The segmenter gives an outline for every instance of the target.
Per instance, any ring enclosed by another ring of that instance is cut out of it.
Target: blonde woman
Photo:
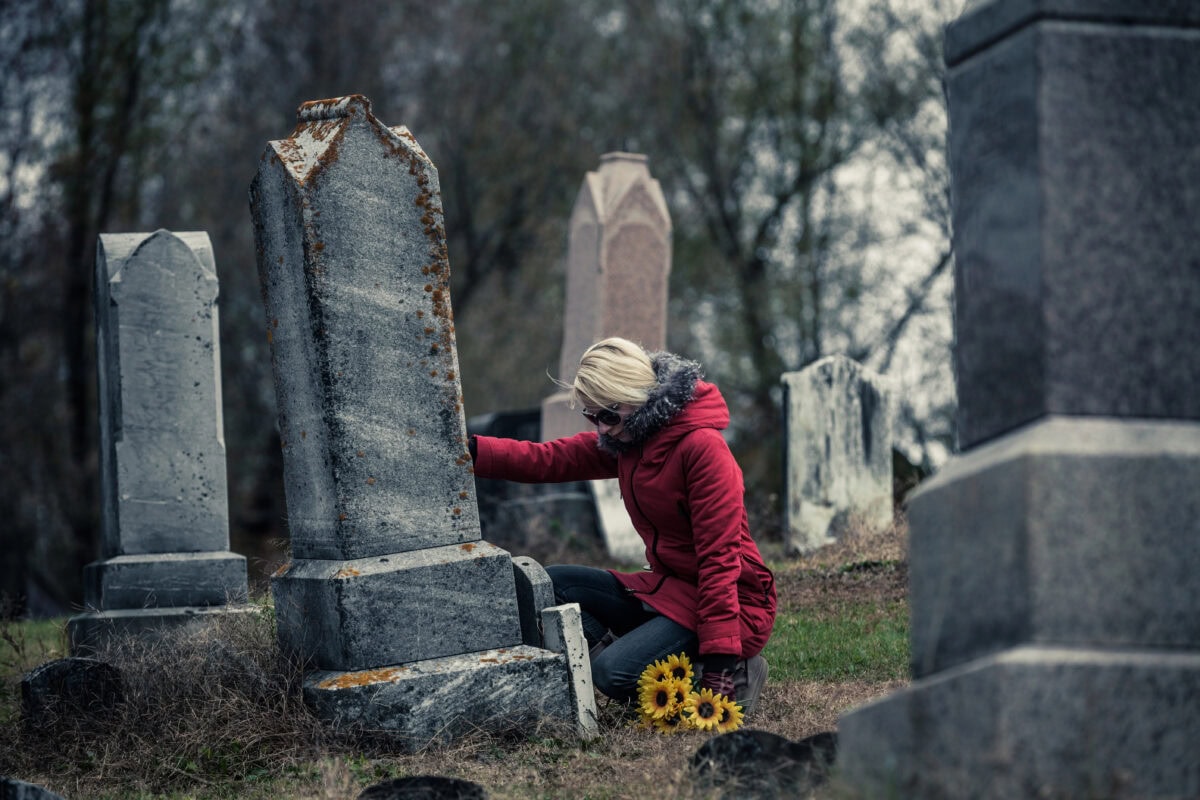
[[[667,352],[649,353],[627,339],[607,338],[586,350],[572,386],[572,401],[596,430],[544,443],[477,436],[470,443],[477,477],[539,483],[618,478],[624,504],[645,545],[648,568],[635,574],[574,565],[548,566],[557,601],[581,605],[585,634],[592,649],[593,682],[606,695],[627,702],[636,698],[638,679],[646,666],[673,653],[687,652],[697,663],[701,686],[740,701],[746,714],[752,710],[768,670],[760,654],[770,635],[776,612],[775,582],[749,532],[742,473],[721,434],[731,418],[717,386],[703,381],[700,365]]]

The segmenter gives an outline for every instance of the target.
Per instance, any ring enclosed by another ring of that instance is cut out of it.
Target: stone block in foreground
[[[519,645],[387,667],[343,672],[321,671],[308,674],[304,682],[304,698],[322,718],[334,721],[341,727],[384,733],[414,751],[430,744],[443,744],[475,731],[531,730],[537,725],[572,719],[575,714],[565,654]]]
[[[863,797],[972,798],[979,800],[1050,797],[1183,798],[1200,797],[1200,763],[1195,745],[1200,739],[1200,716],[1194,712],[1200,692],[1200,654],[1179,651],[1025,646],[1008,650],[936,675],[840,718],[840,739],[855,744],[839,751],[838,771]]]
[[[1127,420],[1085,417],[1050,417],[957,457],[918,490],[909,503],[910,600],[913,676],[923,677],[996,650],[1025,643],[1200,650],[1200,463],[1200,423],[1177,421]]]

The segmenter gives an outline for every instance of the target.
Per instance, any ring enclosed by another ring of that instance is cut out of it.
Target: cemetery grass
[[[161,652],[125,645],[106,656],[122,667],[127,687],[124,702],[100,720],[58,719],[36,732],[21,724],[19,680],[26,670],[64,654],[64,620],[0,623],[0,774],[47,786],[69,800],[80,798],[300,798],[350,800],[367,786],[392,777],[435,774],[475,781],[493,798],[655,798],[691,800],[708,796],[688,779],[687,762],[710,735],[698,732],[665,735],[636,728],[619,708],[599,697],[601,736],[585,744],[552,725],[510,736],[480,733],[415,754],[396,752],[382,742],[334,734],[309,714],[299,699],[299,671],[282,660],[274,645],[272,612],[264,600],[259,615],[241,615],[207,634],[179,640],[165,659]],[[842,543],[800,558],[784,558],[781,545],[762,545],[776,573],[780,612],[773,638],[765,653],[772,671],[758,709],[745,726],[797,740],[836,727],[840,714],[898,689],[908,681],[906,532],[902,524],[880,536],[851,535]],[[835,784],[816,796],[840,797]]]

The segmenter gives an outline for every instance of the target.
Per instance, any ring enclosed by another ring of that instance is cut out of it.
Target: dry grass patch
[[[234,615],[205,631],[183,635],[155,648],[126,642],[101,656],[122,671],[128,692],[104,732],[88,732],[64,719],[52,732],[30,732],[18,724],[13,708],[21,673],[41,662],[15,663],[16,645],[0,654],[6,693],[0,728],[0,772],[43,785],[69,798],[299,798],[303,800],[352,800],[365,787],[393,777],[436,774],[478,782],[494,800],[540,798],[702,800],[686,774],[692,755],[710,736],[700,732],[665,734],[638,729],[617,707],[601,698],[601,737],[585,744],[551,725],[506,736],[481,733],[414,754],[390,750],[386,742],[339,735],[314,718],[300,700],[301,671],[279,654],[269,607],[257,615]],[[850,535],[840,543],[795,560],[775,563],[781,614],[823,618],[903,602],[907,595],[906,532],[902,525],[879,536]],[[905,681],[801,680],[774,666],[757,711],[745,725],[796,740],[836,728],[840,714],[897,690]]]

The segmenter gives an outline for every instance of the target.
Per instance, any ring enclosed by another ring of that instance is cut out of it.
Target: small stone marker
[[[665,349],[668,281],[671,264],[671,219],[660,185],[649,173],[646,155],[620,152],[603,154],[599,169],[586,175],[572,210],[568,249],[568,268],[563,336],[558,379],[568,383],[573,381],[580,359],[587,347],[606,336],[622,336],[652,351]],[[620,500],[615,480],[591,482],[600,529],[610,555],[627,562],[644,558],[644,546]],[[587,430],[587,425],[577,409],[569,408],[569,393],[561,390],[542,401],[542,441],[547,441]]]
[[[392,779],[370,786],[357,796],[357,800],[487,800],[488,794],[481,785],[466,780],[439,776],[425,776],[404,777]]]
[[[64,723],[100,728],[124,696],[123,682],[119,670],[110,664],[95,659],[83,657],[69,657],[51,661],[39,666],[23,676],[21,683],[21,705],[23,724],[34,729],[53,729]]]
[[[813,790],[827,782],[836,761],[837,747],[837,732],[820,732],[797,742],[763,730],[740,729],[729,733],[712,737],[693,753],[688,773],[693,783],[704,798],[808,798]]]
[[[40,786],[8,777],[0,777],[0,800],[65,800],[62,796]]]
[[[1200,798],[1200,570],[1200,256],[1195,245],[1195,223],[1200,214],[1200,4],[1117,0],[996,0],[974,3],[945,31],[956,258],[956,349],[960,452],[909,499],[912,685],[840,719],[840,773],[861,796],[1010,798],[1017,797]]]
[[[822,359],[797,372],[783,374],[786,433],[785,526],[788,548],[795,552],[806,552],[834,542],[852,519],[876,533],[893,523],[892,447],[893,443],[891,393],[883,377],[845,357],[837,355]]]
[[[220,373],[217,300],[218,284],[211,245],[205,232],[172,233],[161,229],[153,234],[102,234],[98,247],[95,289],[100,419],[101,526],[103,559],[84,568],[85,602],[91,611],[71,618],[68,629],[73,652],[95,646],[111,635],[193,624],[247,598],[246,558],[230,552]]]
[[[449,289],[450,275],[437,170],[407,129],[380,124],[361,95],[301,105],[298,127],[288,139],[270,142],[250,191],[275,378],[293,559],[272,579],[281,648],[302,658],[314,670],[305,678],[305,696],[324,719],[390,733],[414,748],[476,730],[524,724],[546,717],[576,723],[583,711],[571,697],[571,664],[565,655],[525,644],[514,566],[510,554],[482,540],[462,401]],[[523,566],[531,597],[546,596],[534,588],[536,572]],[[525,613],[543,612],[526,601]]]

